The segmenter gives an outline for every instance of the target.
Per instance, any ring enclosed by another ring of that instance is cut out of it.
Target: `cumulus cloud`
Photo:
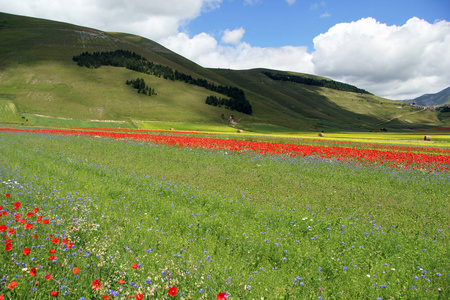
[[[265,68],[294,71],[308,73],[313,73],[312,55],[307,52],[307,47],[301,47],[286,46],[278,48],[264,47],[254,47],[247,43],[243,42],[236,45],[228,46],[222,46],[211,36],[205,33],[199,34],[190,39],[185,33],[180,33],[175,37],[171,37],[163,41],[163,44],[170,49],[192,60],[205,67],[218,68],[244,69],[259,68]]]
[[[450,57],[447,52],[450,47],[450,22],[444,21],[439,21],[433,24],[417,18],[411,18],[402,26],[390,26],[381,23],[372,18],[364,18],[354,22],[337,24],[324,33],[313,39],[315,51],[313,55],[314,73],[349,82],[381,96],[393,99],[404,99],[413,98],[422,94],[426,91],[438,91],[450,85]]]
[[[241,28],[230,31],[229,29],[226,29],[224,33],[222,38],[222,42],[229,44],[239,44],[241,41],[245,33],[245,31],[241,26]]]

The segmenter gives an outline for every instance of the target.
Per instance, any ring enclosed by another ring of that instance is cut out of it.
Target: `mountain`
[[[446,104],[450,104],[450,87],[447,88],[437,93],[433,94],[425,94],[416,98],[412,100],[408,100],[407,102],[411,103],[415,103],[416,105],[427,106],[441,106]]]
[[[117,126],[135,128],[145,128],[157,122],[179,122],[212,126],[225,126],[260,132],[283,132],[305,130],[337,130],[424,129],[447,126],[439,112],[418,108],[401,102],[380,98],[356,87],[319,76],[290,72],[263,69],[237,70],[204,68],[155,42],[139,36],[123,33],[107,32],[60,22],[0,13],[0,123],[32,125],[87,126]],[[155,66],[177,76],[166,76],[152,72],[143,73],[110,61],[104,61],[94,66],[79,64],[73,58],[87,52],[91,56],[95,51],[99,62],[103,59],[99,53],[115,53],[118,49],[142,58],[139,63]],[[251,114],[204,103],[207,97],[231,99],[237,95],[244,96],[251,106]],[[142,79],[157,95],[147,96],[125,83],[137,79]],[[228,122],[231,114],[236,124]]]

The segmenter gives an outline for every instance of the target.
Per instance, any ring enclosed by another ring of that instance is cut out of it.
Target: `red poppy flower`
[[[48,274],[43,277],[47,280],[50,280],[52,276],[52,274]]]
[[[16,232],[14,228],[10,228],[8,231],[8,234],[11,235],[15,233]]]
[[[1,225],[0,226],[0,232],[2,232],[6,231],[7,227],[7,226],[3,224]]]
[[[174,297],[177,293],[177,289],[175,286],[168,289],[170,290],[168,292],[171,297]]]
[[[73,269],[73,273],[76,274],[79,272],[79,268],[77,267]]]
[[[64,238],[66,239],[63,239],[61,243],[63,244],[67,244],[68,242],[68,238]]]
[[[0,210],[4,209],[2,208],[4,207],[0,205]]]
[[[138,300],[142,300],[144,297],[144,295],[139,293],[140,294],[136,294],[135,298]]]
[[[94,280],[94,282],[92,284],[92,288],[95,289],[100,289],[102,288],[101,284],[99,280]]]
[[[10,198],[10,194],[8,192],[5,196],[8,198],[9,196]]]
[[[24,248],[23,251],[23,255],[27,255],[30,254],[30,249],[28,248]]]
[[[36,233],[32,238],[37,238],[38,237]]]
[[[42,219],[42,216],[38,216],[37,219],[37,221],[39,224]]]
[[[119,280],[118,283],[120,284],[124,284],[125,283],[124,280]]]
[[[137,269],[139,266],[137,264],[133,264],[135,265],[132,265],[132,269]]]
[[[226,294],[227,293],[219,293],[216,298],[218,300],[220,300],[227,299]]]
[[[24,226],[25,229],[32,229],[33,227],[34,226],[30,223],[26,223]]]
[[[33,276],[35,276],[37,271],[36,268],[32,268],[30,271],[30,275]]]
[[[102,299],[108,299],[110,298],[106,295],[104,295],[103,294]]]
[[[48,259],[50,260],[54,260],[58,258],[55,256],[49,256]]]
[[[15,202],[14,205],[14,210],[17,210],[21,205],[21,203],[19,202]]]
[[[53,254],[54,253],[57,251],[54,249],[49,249],[49,253]]]
[[[54,244],[58,244],[59,243],[59,239],[57,238],[53,238],[52,241]]]
[[[5,246],[5,250],[7,251],[11,251],[12,250],[12,246],[10,242],[7,242]]]
[[[27,222],[26,221],[26,219],[22,219],[18,222],[23,223]]]
[[[18,212],[17,214],[14,215],[15,221],[19,221],[19,220],[21,216]]]
[[[38,208],[34,208],[33,211],[34,215],[35,214],[40,211],[39,210]]]
[[[5,216],[8,215],[8,212],[4,211],[2,214]]]
[[[12,289],[18,285],[17,282],[13,281],[12,282],[8,284],[8,288],[11,289]]]
[[[30,217],[34,215],[34,213],[30,212],[26,214],[26,217]]]
[[[74,245],[74,243],[71,242],[67,244],[67,246],[70,250]]]
[[[51,291],[51,296],[56,297],[58,295],[58,291]]]
[[[41,222],[44,224],[48,224],[49,222],[49,220],[47,219],[45,219]]]

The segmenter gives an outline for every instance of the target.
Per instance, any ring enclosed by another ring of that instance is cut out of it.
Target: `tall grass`
[[[218,293],[227,292],[229,299],[310,299],[445,299],[449,297],[449,208],[450,188],[448,174],[426,174],[419,171],[372,168],[313,158],[296,158],[170,147],[145,143],[65,136],[56,136],[22,133],[0,133],[0,203],[10,214],[1,218],[0,223],[17,212],[23,214],[37,207],[50,224],[36,223],[33,232],[28,232],[12,221],[7,226],[16,226],[18,234],[12,236],[13,251],[0,248],[3,276],[0,282],[0,293],[9,298],[47,299],[53,290],[72,299],[97,299],[104,295],[114,298],[123,298],[141,293],[147,298],[167,299],[169,287],[176,286],[178,290],[176,297],[183,299],[214,299]],[[74,243],[74,248],[51,243],[53,237],[67,238]],[[47,259],[49,247],[56,247],[57,261]],[[93,280],[100,280],[103,289],[92,289]],[[27,256],[22,255],[23,247],[29,247],[33,253]],[[28,272],[38,264],[37,273],[33,278]],[[12,209],[14,201],[22,204],[18,211]],[[19,284],[12,289],[7,288],[13,280]],[[43,277],[52,273],[51,281]],[[32,240],[34,232],[40,237]]]

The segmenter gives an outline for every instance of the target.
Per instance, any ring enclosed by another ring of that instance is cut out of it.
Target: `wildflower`
[[[33,227],[34,226],[30,223],[26,223],[24,226],[25,229],[32,229]]]
[[[77,267],[73,269],[73,273],[76,274],[79,272],[79,268]]]
[[[226,293],[219,293],[216,298],[218,300],[222,300],[227,298],[226,295]]]
[[[4,196],[7,198],[11,197],[10,196],[10,194],[8,193]]]
[[[102,299],[108,299],[110,298],[106,295],[102,295]]]
[[[37,218],[37,222],[40,223],[42,219],[42,216],[38,216]]]
[[[8,284],[8,288],[11,289],[12,289],[18,285],[17,282],[13,281],[12,282]]]
[[[51,291],[51,296],[56,297],[58,295],[58,291]]]
[[[120,280],[119,279],[118,284],[122,284],[121,285],[125,283],[124,280]]]
[[[41,222],[44,224],[48,224],[49,222],[49,220],[47,219],[45,219]]]
[[[137,264],[133,264],[135,265],[132,265],[132,269],[137,269],[139,266]]]
[[[171,297],[174,297],[177,293],[177,289],[174,285],[173,287],[169,288],[169,291],[168,292]]]
[[[34,208],[33,211],[34,215],[35,214],[40,211],[39,210],[38,208]]]
[[[137,294],[136,294],[135,298],[138,300],[142,300],[144,298],[143,294],[139,294],[141,293]]]
[[[48,274],[43,277],[47,280],[50,280],[52,276],[52,274]]]
[[[56,250],[54,249],[49,249],[49,253],[53,254],[53,252],[54,254]]]
[[[2,232],[6,231],[7,227],[7,226],[3,224],[1,225],[0,226],[0,232]]]
[[[5,246],[5,250],[7,251],[11,251],[12,250],[12,246],[10,242],[7,242]]]
[[[94,282],[92,284],[92,288],[95,289],[100,289],[102,288],[101,284],[99,280],[94,280]]]
[[[32,268],[30,271],[30,274],[31,276],[35,276],[37,271],[36,272],[36,268]]]
[[[57,238],[53,238],[52,241],[54,244],[58,244],[59,243],[59,239]]]
[[[15,202],[14,205],[14,210],[20,209],[19,208],[21,205],[21,203],[19,202]]]

